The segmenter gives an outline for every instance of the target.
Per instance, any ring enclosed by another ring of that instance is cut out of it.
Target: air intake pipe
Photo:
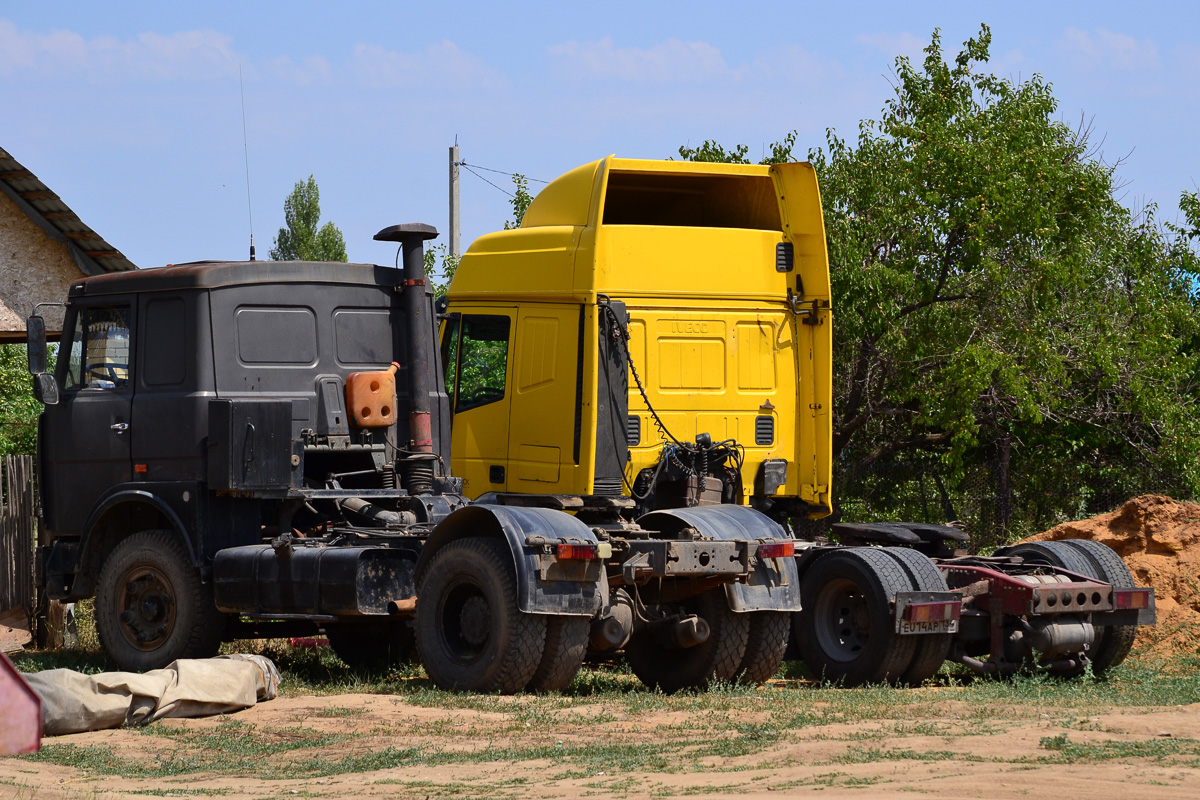
[[[410,415],[409,429],[411,442],[409,450],[424,453],[433,453],[431,418],[431,396],[434,390],[434,377],[431,356],[437,350],[433,335],[433,326],[427,299],[428,290],[424,266],[423,242],[438,237],[438,232],[433,226],[419,223],[389,226],[373,236],[375,240],[401,243],[403,262],[403,306],[407,318],[408,350],[406,354],[409,377]]]

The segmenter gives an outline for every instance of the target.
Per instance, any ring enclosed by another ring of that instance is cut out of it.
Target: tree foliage
[[[35,451],[37,419],[43,407],[32,395],[30,375],[27,370],[27,356],[24,344],[0,345],[0,455],[21,454],[31,454]]]
[[[509,230],[519,228],[526,212],[532,201],[533,197],[528,190],[528,180],[525,175],[515,174],[511,177],[514,184],[514,193],[509,201],[513,211],[513,219],[505,221],[503,230]]]
[[[986,72],[991,34],[985,25],[948,64],[936,31],[920,66],[898,57],[894,93],[877,120],[863,120],[855,143],[828,132],[826,147],[809,153],[821,182],[832,274],[835,334],[835,462],[842,471],[857,472],[877,462],[932,453],[947,474],[961,473],[984,460],[994,465],[1002,492],[1086,491],[1098,484],[1144,488],[1149,479],[1169,482],[1159,488],[1192,493],[1200,483],[1200,467],[1194,455],[1200,442],[1198,363],[1197,260],[1193,249],[1200,203],[1185,194],[1186,225],[1160,226],[1153,205],[1136,217],[1115,199],[1113,169],[1092,151],[1087,130],[1059,122],[1051,86],[1038,75],[1017,83]],[[746,158],[742,145],[730,152],[708,141],[695,150],[679,149],[685,159]],[[790,157],[791,137],[773,147],[773,156]]]
[[[438,244],[427,247],[424,251],[424,270],[436,297],[445,295],[458,267],[460,259],[449,254],[448,246],[444,244]]]
[[[306,181],[299,181],[284,202],[285,227],[280,228],[269,254],[272,260],[347,261],[347,254],[343,234],[331,221],[320,226],[319,190],[314,178],[311,174]]]

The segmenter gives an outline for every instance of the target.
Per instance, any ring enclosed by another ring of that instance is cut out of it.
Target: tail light
[[[904,608],[904,620],[914,623],[929,622],[942,622],[961,618],[961,603],[957,601],[942,601],[936,602],[912,603]]]
[[[790,557],[794,556],[795,547],[794,542],[783,542],[760,544],[757,549],[757,554],[759,558],[764,559],[771,558]]]
[[[557,558],[563,560],[589,560],[602,559],[611,557],[611,544],[605,543],[597,543],[573,544],[559,543],[556,548]]]
[[[1150,608],[1151,589],[1115,589],[1113,593],[1113,604],[1115,609],[1122,610],[1132,610]]]

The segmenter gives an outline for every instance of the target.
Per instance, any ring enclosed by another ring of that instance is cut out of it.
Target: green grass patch
[[[1068,734],[1064,733],[1051,737],[1043,737],[1039,742],[1039,747],[1051,751],[1051,755],[1041,756],[1036,759],[1037,763],[1058,764],[1066,763],[1070,764],[1121,759],[1143,758],[1159,762],[1169,761],[1184,766],[1200,766],[1200,741],[1186,738],[1158,738],[1127,741],[1117,740],[1106,740],[1098,742],[1081,742],[1071,740]]]

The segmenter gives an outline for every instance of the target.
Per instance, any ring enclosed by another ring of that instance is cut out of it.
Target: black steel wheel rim
[[[133,647],[142,651],[152,651],[162,646],[175,628],[177,609],[174,587],[161,570],[152,567],[140,566],[131,569],[123,576],[119,584],[117,603],[119,628],[124,639]]]
[[[840,662],[851,662],[862,656],[868,644],[870,632],[870,614],[869,601],[857,584],[847,579],[837,579],[831,581],[821,588],[813,611],[814,633],[821,650],[834,660]]]
[[[439,611],[440,635],[449,655],[461,663],[472,663],[478,661],[484,654],[494,626],[494,617],[488,598],[474,582],[460,581],[449,587],[443,596]]]

